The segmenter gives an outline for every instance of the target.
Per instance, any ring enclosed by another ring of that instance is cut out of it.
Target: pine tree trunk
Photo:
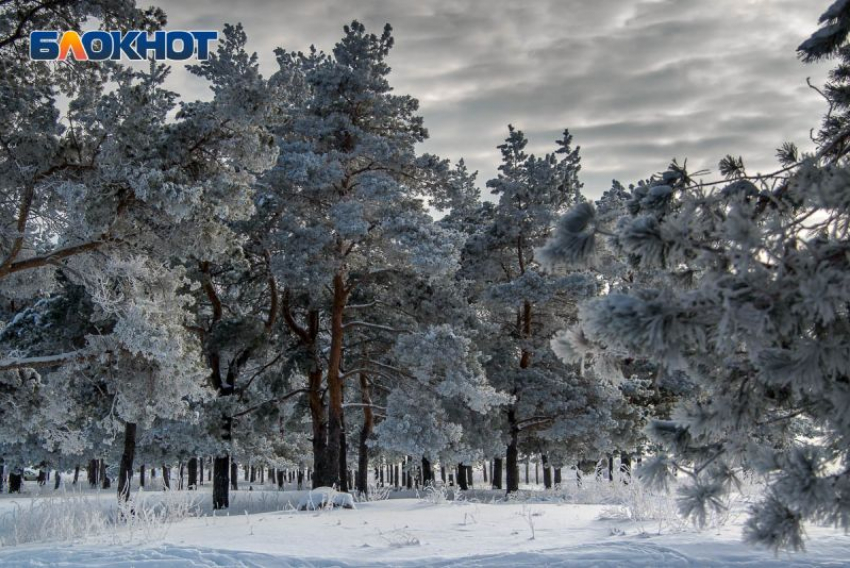
[[[360,431],[358,453],[358,471],[356,481],[356,490],[368,496],[368,470],[369,466],[368,447],[368,440],[372,433],[374,425],[374,420],[368,377],[365,373],[360,373],[359,378],[361,395],[361,399],[363,406],[363,423]]]
[[[198,476],[198,485],[203,485],[204,481],[204,465],[205,457],[201,456],[198,460],[198,467],[199,471]]]
[[[491,461],[489,465],[487,465],[489,464],[485,461],[482,466],[483,478],[485,485],[488,481],[488,470],[489,468],[491,472],[491,476],[492,476],[492,472],[493,464]]]
[[[457,468],[457,472],[456,476],[459,488],[465,491],[469,489],[467,474],[466,470],[466,466],[462,464],[458,464]]]
[[[339,272],[334,276],[333,285],[333,296],[330,331],[331,337],[331,344],[328,356],[327,385],[329,399],[328,440],[327,452],[328,456],[328,475],[338,487],[342,488],[344,472],[340,470],[341,458],[340,454],[343,447],[344,426],[343,421],[343,401],[342,382],[340,376],[340,370],[342,363],[344,340],[344,328],[343,324],[344,312],[349,292],[346,288],[343,273]]]
[[[545,489],[552,489],[552,471],[548,461],[548,456],[544,454],[541,458],[543,470],[544,481],[544,485]]]
[[[466,467],[467,481],[468,485],[470,488],[474,488],[474,486],[473,469],[471,465]]]
[[[440,466],[441,479],[444,485],[447,483],[446,470],[445,466],[442,463]]]
[[[98,484],[99,464],[97,459],[93,459],[89,461],[87,468],[87,480],[92,488],[96,487]]]
[[[608,463],[608,478],[609,482],[613,482],[613,454],[608,453],[607,457]]]
[[[229,454],[215,456],[213,460],[213,510],[219,510],[229,508],[229,493],[232,473],[231,468],[231,464]]]
[[[54,490],[58,490],[60,486],[61,482],[61,475],[60,473],[57,469],[55,473],[54,484]]]
[[[528,485],[529,483],[530,466],[530,462],[528,458],[527,458],[525,462],[525,484]]]
[[[23,474],[17,470],[13,469],[9,475],[9,493],[21,493],[23,482]]]
[[[111,489],[111,481],[107,474],[107,465],[102,458],[100,461],[100,475],[101,485],[102,489]]]
[[[73,484],[74,485],[78,484],[80,469],[80,465],[76,465],[74,469]]]
[[[196,490],[198,485],[198,459],[195,457],[191,457],[188,462],[188,483],[187,488],[190,490]]]
[[[502,489],[502,480],[503,462],[502,458],[494,458],[493,462],[492,483],[492,487],[495,489]]]
[[[170,467],[163,464],[162,469],[163,485],[164,489],[170,489]],[[214,498],[214,504],[215,502],[215,496]]]
[[[230,464],[230,490],[238,490],[238,465],[231,457]]]
[[[348,467],[347,450],[348,450],[344,410],[340,415],[341,434],[340,439],[340,447],[339,458],[340,462],[339,467],[339,486],[341,491],[346,492],[350,491],[350,476]]]
[[[276,474],[277,478],[276,480],[278,488],[281,490],[284,488],[285,472],[280,470],[278,470]]]
[[[45,470],[40,468],[38,474],[37,479],[37,483],[40,487],[45,485],[47,480],[47,476]]]
[[[516,416],[515,408],[511,405],[507,414],[510,437],[506,453],[506,493],[510,494],[519,491],[519,458],[518,445],[519,431],[518,422]]]
[[[141,464],[139,468],[139,472],[140,478],[139,477],[140,487],[144,488],[146,484],[146,469],[145,464]]]
[[[562,468],[559,467],[554,469],[554,484],[556,488],[560,487],[562,483]]]
[[[125,502],[129,500],[131,492],[131,483],[133,472],[133,465],[136,448],[136,439],[137,427],[135,423],[127,422],[125,426],[123,451],[120,463],[117,490],[118,502]]]
[[[422,480],[423,486],[433,485],[434,483],[433,467],[430,461],[427,457],[423,456],[422,459]]]

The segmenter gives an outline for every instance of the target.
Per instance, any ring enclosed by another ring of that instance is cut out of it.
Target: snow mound
[[[337,492],[333,487],[318,487],[310,491],[299,500],[297,507],[299,511],[341,507],[345,509],[354,509],[354,501],[352,495],[342,492]]]

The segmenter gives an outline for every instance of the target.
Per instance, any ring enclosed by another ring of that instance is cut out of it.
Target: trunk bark
[[[363,405],[363,423],[360,431],[358,453],[358,470],[356,482],[356,490],[368,496],[368,471],[369,467],[368,446],[367,442],[373,430],[374,424],[374,417],[371,405],[372,405],[368,376],[362,372],[359,376],[361,396],[361,400]]]
[[[555,487],[559,487],[562,483],[562,469],[559,467],[554,469],[554,483]]]
[[[330,331],[331,335],[331,344],[328,359],[327,384],[329,399],[328,442],[328,475],[339,488],[343,489],[344,471],[340,469],[341,459],[340,455],[344,445],[343,402],[342,384],[340,373],[342,363],[344,342],[344,312],[348,296],[343,274],[340,270],[333,278],[333,296]]]
[[[120,463],[118,481],[117,494],[119,502],[125,502],[129,500],[131,492],[131,483],[133,471],[133,465],[136,448],[136,437],[137,427],[135,423],[127,423],[125,425],[123,452]]]
[[[140,487],[145,487],[146,481],[146,468],[144,464],[141,464],[139,469],[140,481]]]
[[[162,466],[163,488],[169,491],[170,487],[170,467],[163,464]]]
[[[552,471],[548,461],[548,455],[542,455],[541,458],[543,470],[544,484],[545,489],[552,489]]]
[[[238,490],[238,465],[231,457],[230,462],[230,490]]]
[[[13,470],[9,475],[9,493],[21,493],[22,486],[23,482],[23,474]]]
[[[215,456],[213,460],[213,509],[216,510],[224,509],[229,507],[229,492],[231,480],[231,468],[230,457],[226,454],[222,456]]]
[[[100,475],[101,485],[102,489],[107,489],[111,488],[111,481],[107,474],[107,465],[104,460],[100,460]]]
[[[506,453],[506,491],[508,494],[517,492],[519,488],[519,466],[518,462],[519,458],[518,445],[519,429],[515,409],[512,405],[508,411],[508,421],[510,438]]]
[[[502,478],[503,462],[502,458],[494,458],[493,463],[492,481],[492,485],[494,489],[502,489]]]
[[[422,458],[422,482],[423,486],[433,485],[434,483],[432,466],[430,460],[426,459],[428,458],[424,456]]]
[[[78,483],[80,470],[80,466],[76,464],[74,471],[73,481],[73,485],[75,485]]]
[[[459,488],[462,490],[468,490],[469,486],[467,477],[466,466],[460,463],[457,467],[457,472],[456,476]]]
[[[205,459],[206,458],[202,457],[198,459],[198,485],[203,485],[204,479],[204,461]]]
[[[189,490],[196,490],[198,485],[198,459],[195,457],[191,457],[188,462],[188,486],[187,486]]]

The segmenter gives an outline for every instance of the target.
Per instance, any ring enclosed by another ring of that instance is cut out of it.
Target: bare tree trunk
[[[349,292],[346,287],[342,272],[338,272],[333,278],[333,296],[330,331],[331,337],[331,344],[328,356],[327,384],[329,401],[328,440],[328,473],[333,482],[344,491],[343,483],[344,471],[340,470],[341,459],[340,454],[343,447],[344,426],[343,421],[343,401],[342,382],[340,376],[340,369],[342,364],[344,341],[344,312]]]
[[[124,444],[119,470],[117,493],[119,502],[125,502],[129,500],[131,492],[131,483],[133,472],[133,465],[136,447],[136,437],[137,427],[135,423],[125,423]]]
[[[493,462],[492,483],[492,487],[495,489],[502,489],[502,478],[503,462],[502,458],[494,458]]]
[[[100,461],[100,475],[101,485],[102,489],[109,489],[111,486],[111,481],[107,474],[107,465],[102,458]]]
[[[54,490],[58,490],[60,486],[61,482],[61,475],[59,471],[60,470],[56,470],[54,478]]]
[[[229,508],[229,493],[232,474],[230,456],[228,454],[215,456],[213,460],[213,509],[217,510]]]
[[[146,469],[145,464],[141,464],[139,468],[140,482],[140,487],[144,488],[146,483]]]
[[[544,481],[544,485],[545,489],[552,489],[552,471],[548,461],[548,456],[544,454],[541,458],[543,470]]]
[[[74,485],[78,484],[80,469],[80,465],[76,465],[74,469],[73,484]]]
[[[9,475],[9,493],[21,493],[23,482],[23,475],[20,469],[13,468]]]
[[[238,465],[231,457],[230,462],[230,490],[238,490]]]
[[[170,489],[170,467],[163,464],[162,467],[162,471],[163,483],[164,489]]]
[[[514,406],[512,404],[507,412],[510,438],[506,453],[506,491],[508,494],[517,492],[519,488],[519,466],[518,461],[519,457],[518,446],[519,429]]]
[[[361,399],[363,406],[363,423],[360,431],[358,453],[358,472],[356,478],[356,490],[366,495],[368,494],[368,471],[369,467],[368,446],[367,442],[372,432],[374,425],[374,418],[371,403],[368,376],[362,372],[359,376],[360,383]]]
[[[433,485],[434,483],[433,467],[430,461],[427,457],[423,456],[421,468],[422,468],[422,480],[423,486]]]
[[[457,468],[457,472],[456,476],[459,488],[462,490],[468,490],[469,486],[467,477],[466,466],[462,464],[458,464]]]
[[[188,462],[188,482],[187,486],[188,490],[196,490],[198,485],[198,459],[195,457],[191,457]]]

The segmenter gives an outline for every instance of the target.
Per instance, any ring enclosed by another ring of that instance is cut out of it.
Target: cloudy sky
[[[806,76],[822,84],[827,66],[805,66],[796,59],[795,47],[816,28],[817,18],[830,0],[417,0],[170,0],[165,4],[171,29],[220,29],[224,22],[242,22],[266,76],[274,72],[273,49],[304,50],[313,44],[327,52],[341,36],[343,25],[356,18],[378,33],[386,21],[393,25],[396,44],[389,61],[393,69],[391,81],[397,92],[417,96],[431,137],[422,149],[455,160],[462,157],[478,172],[481,185],[495,175],[500,156],[496,147],[505,138],[508,122],[526,132],[532,153],[551,151],[560,132],[568,126],[582,148],[586,193],[597,197],[616,178],[627,184],[664,169],[672,157],[688,158],[692,170],[715,167],[724,154],[743,155],[751,172],[774,169],[774,149],[787,140],[809,149],[809,130],[817,125],[826,107],[819,95],[806,86]],[[204,96],[204,86],[177,69],[172,81],[190,96]]]

